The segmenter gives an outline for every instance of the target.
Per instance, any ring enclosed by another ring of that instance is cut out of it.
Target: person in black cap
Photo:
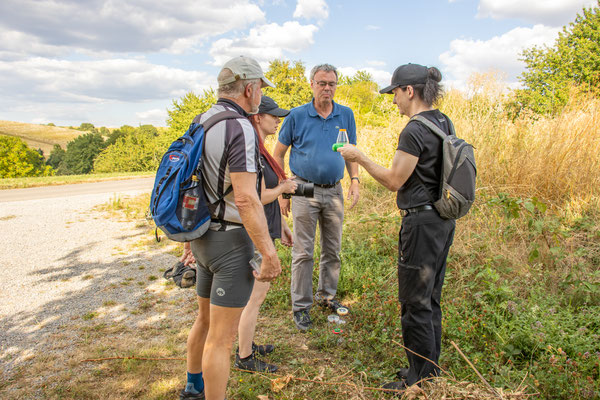
[[[397,375],[400,380],[386,384],[385,388],[400,390],[439,373],[438,363],[440,352],[442,314],[440,307],[440,301],[446,266],[446,259],[454,237],[455,221],[441,218],[432,203],[439,198],[442,161],[442,141],[424,125],[417,121],[410,121],[401,133],[390,170],[376,164],[354,146],[346,145],[338,150],[347,161],[356,161],[381,184],[392,191],[397,191],[397,205],[402,211],[403,216],[399,239],[398,278],[402,330],[409,366],[400,370]],[[436,68],[413,64],[399,66],[393,73],[391,85],[381,90],[380,93],[394,94],[394,101],[401,115],[412,117],[418,114],[428,119],[448,134],[451,120],[438,110],[433,108],[433,104],[441,97],[441,72]]]
[[[278,198],[282,193],[292,193],[296,190],[297,184],[294,180],[287,178],[284,172],[265,148],[264,143],[267,136],[276,134],[281,117],[285,117],[290,111],[278,107],[277,103],[268,96],[262,96],[260,105],[257,114],[251,115],[249,118],[257,133],[261,160],[263,167],[263,187],[261,191],[261,201],[263,205],[271,239],[281,239],[281,243],[287,246],[291,246],[293,242],[291,232],[281,213]],[[266,296],[271,283],[256,281],[249,300],[241,316],[238,329],[239,347],[236,356],[235,367],[246,370],[265,372],[274,372],[279,368],[275,365],[270,364],[256,357],[256,353],[264,356],[274,350],[274,346],[270,344],[264,345],[255,345],[254,340],[255,332],[259,310]]]

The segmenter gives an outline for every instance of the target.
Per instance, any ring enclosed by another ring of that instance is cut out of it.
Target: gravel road
[[[116,198],[114,193],[84,194],[29,200],[0,202],[0,371],[4,377],[10,376],[10,371],[28,359],[44,351],[44,345],[49,335],[67,326],[69,322],[102,307],[106,293],[110,290],[110,300],[126,305],[133,304],[143,294],[144,288],[120,285],[124,279],[148,280],[148,274],[160,275],[159,269],[172,264],[176,258],[162,251],[151,254],[141,246],[132,246],[141,239],[142,229],[136,227],[134,222],[113,220],[93,207]],[[132,191],[122,191],[117,195],[121,198],[138,194],[145,190],[136,189]]]

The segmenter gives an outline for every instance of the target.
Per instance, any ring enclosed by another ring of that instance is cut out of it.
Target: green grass
[[[600,359],[600,216],[597,212],[599,201],[592,202],[582,215],[572,217],[559,210],[550,211],[540,200],[482,193],[477,207],[457,224],[457,236],[450,255],[442,302],[444,315],[441,366],[458,380],[478,382],[478,377],[451,345],[454,341],[492,385],[515,391],[523,381],[530,393],[539,392],[542,398],[593,398],[600,393],[599,363]],[[406,364],[405,356],[396,343],[402,343],[396,278],[397,236],[399,217],[392,215],[382,217],[357,211],[346,215],[342,255],[343,268],[338,293],[352,308],[343,343],[339,344],[325,329],[319,327],[308,341],[308,346],[328,355],[334,365],[353,365],[353,374],[364,373],[375,381],[389,379],[398,367]],[[283,274],[273,283],[263,311],[277,319],[289,306],[289,269],[285,268]],[[325,314],[316,313],[316,327],[326,326]],[[282,263],[289,266],[289,253],[281,249]],[[316,287],[317,274],[315,270],[314,283]],[[282,363],[290,362],[284,357]]]
[[[600,391],[600,198],[558,207],[537,199],[481,189],[472,212],[457,222],[457,233],[450,253],[442,303],[444,316],[441,366],[446,372],[447,390],[458,390],[463,382],[472,382],[471,390],[481,390],[481,380],[451,344],[456,343],[489,384],[506,392],[538,393],[539,398],[594,399]],[[344,385],[325,385],[317,381],[350,383],[359,388],[377,387],[393,378],[395,371],[406,364],[401,335],[400,308],[397,299],[397,237],[401,219],[393,204],[393,195],[382,190],[370,178],[364,177],[361,201],[355,210],[346,210],[341,258],[343,265],[339,286],[339,297],[352,309],[342,336],[333,335],[325,310],[313,309],[314,329],[308,334],[297,333],[292,323],[290,309],[290,249],[277,245],[284,272],[273,283],[260,315],[257,340],[276,344],[277,350],[268,359],[281,367],[280,375],[273,377],[232,371],[228,388],[229,398],[254,399],[263,394],[272,399],[350,399],[357,389]],[[58,375],[48,395],[57,398],[74,398],[79,392],[83,397],[97,390],[95,375],[123,397],[168,398],[175,396],[185,373],[183,363],[125,360],[101,363],[72,381],[68,375]],[[147,293],[130,313],[138,317],[157,310],[169,315],[183,311],[189,318],[189,325],[178,325],[167,320],[138,338],[140,331],[95,323],[96,329],[85,331],[86,340],[76,351],[88,353],[100,345],[94,338],[104,339],[102,354],[143,356],[149,354],[185,357],[185,341],[195,310],[194,302],[172,301]],[[104,209],[148,227],[146,236],[140,240],[144,246],[178,254],[182,249],[168,241],[154,242],[153,224],[144,218],[148,195],[130,199],[114,199]],[[122,282],[118,286],[145,287],[151,281],[160,279],[155,271],[145,282],[132,279]],[[390,397],[366,388],[358,389],[365,400]],[[117,347],[110,333],[113,328],[130,347]],[[100,318],[98,312],[89,312],[80,319],[92,323]],[[272,384],[291,375],[291,380],[275,391]],[[154,350],[146,338],[160,344]],[[314,284],[316,288],[318,268],[314,268]],[[315,255],[318,264],[320,250],[317,244]],[[434,388],[427,394],[434,399]]]
[[[79,175],[70,175],[39,177],[13,178],[0,179],[0,189],[6,189],[23,188],[44,186],[70,184],[92,182],[106,181],[109,180],[122,179],[146,177],[152,177],[155,175],[155,171],[151,171],[147,172],[134,172],[112,173],[103,173]]]
[[[535,393],[542,398],[594,399],[600,392],[600,200],[595,198],[572,207],[551,206],[536,198],[520,197],[490,190],[480,190],[478,200],[469,215],[457,222],[457,233],[450,253],[442,303],[443,314],[443,346],[440,364],[451,381],[481,384],[480,379],[450,343],[455,342],[489,383],[506,391]],[[283,367],[283,373],[306,379],[321,375],[332,381],[343,375],[345,382],[374,387],[392,379],[397,368],[407,364],[401,342],[400,307],[397,300],[397,237],[401,219],[393,207],[393,195],[380,190],[370,178],[365,178],[361,201],[355,210],[345,212],[342,257],[343,266],[337,294],[352,308],[342,337],[333,335],[326,319],[328,313],[314,308],[315,329],[305,336],[296,332],[291,321],[289,291],[291,258],[289,249],[278,247],[283,269],[282,275],[274,281],[262,309],[259,329],[260,340],[274,342],[279,349],[269,360]],[[323,399],[344,399],[353,391],[347,388],[292,381],[279,392],[273,392],[268,378],[252,376],[239,372],[232,372],[228,394],[233,398],[255,399],[259,393],[277,399],[300,398]],[[116,208],[131,215],[137,204],[147,201],[142,197]],[[382,398],[381,394],[365,390],[362,395],[368,399]],[[145,302],[140,308],[143,312],[153,302]],[[314,283],[316,288],[319,270],[315,268]],[[318,264],[320,250],[316,245],[315,257]]]
[[[534,398],[563,399],[595,399],[600,391],[599,365],[600,355],[600,200],[594,200],[577,213],[545,206],[540,200],[482,191],[472,213],[457,222],[457,235],[450,255],[442,302],[444,315],[441,366],[447,372],[442,381],[424,389],[429,399],[440,399],[441,386],[449,398],[493,399],[481,380],[451,344],[457,345],[490,385],[508,393],[536,394]],[[277,245],[284,272],[273,283],[259,317],[256,342],[276,344],[276,350],[267,360],[280,366],[277,375],[251,374],[232,369],[228,386],[227,398],[255,400],[262,396],[272,399],[391,399],[390,395],[373,390],[392,378],[399,367],[407,364],[402,342],[396,277],[397,235],[401,220],[397,213],[375,211],[382,200],[381,192],[363,191],[363,199],[356,210],[346,211],[339,296],[352,308],[341,336],[334,335],[327,320],[328,311],[313,307],[314,328],[308,333],[299,333],[293,325],[290,309],[290,249]],[[160,399],[175,398],[185,379],[185,341],[195,313],[194,297],[174,299],[165,293],[145,292],[130,314],[143,320],[153,315],[164,315],[166,319],[141,327],[129,325],[128,321],[104,320],[101,312],[92,311],[82,316],[80,326],[70,328],[81,333],[82,341],[68,353],[58,352],[63,361],[37,357],[29,372],[55,370],[42,390],[47,398],[75,398],[102,397]],[[145,220],[133,211],[148,199],[141,197],[121,201],[115,212],[129,215],[140,223]],[[123,359],[81,363],[84,358],[116,357],[176,358],[172,360]],[[27,381],[27,377],[18,375],[2,390],[8,390]],[[36,386],[32,384],[19,392],[24,396],[34,393]],[[107,291],[103,307],[114,305]],[[137,282],[132,278],[133,285],[146,286],[148,282]],[[153,237],[148,223],[148,240]],[[364,187],[372,187],[368,178]],[[313,279],[316,286],[318,269]]]

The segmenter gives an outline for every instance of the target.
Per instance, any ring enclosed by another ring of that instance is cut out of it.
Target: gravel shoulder
[[[48,349],[52,335],[68,330],[69,325],[93,313],[108,313],[113,320],[125,318],[125,309],[133,308],[148,291],[164,283],[161,270],[176,262],[175,257],[162,250],[150,250],[138,244],[146,233],[132,221],[119,221],[94,208],[115,198],[115,193],[101,194],[89,194],[22,201],[12,201],[0,203],[0,301],[0,371],[3,377],[9,379],[13,370]],[[173,291],[173,296],[193,298],[193,291]],[[120,198],[144,193],[138,190],[120,192]],[[159,278],[154,282],[148,277],[152,275]],[[123,285],[125,281],[139,284]]]

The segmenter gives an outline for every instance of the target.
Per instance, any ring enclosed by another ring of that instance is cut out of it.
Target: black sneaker
[[[336,313],[338,313],[338,309],[342,308],[346,310],[345,314],[349,312],[349,311],[348,307],[344,306],[341,304],[334,298],[334,299],[327,300],[323,300],[319,301],[319,305],[323,306],[321,307],[327,308]]]
[[[253,352],[257,352],[261,355],[266,355],[274,351],[274,345],[270,344],[264,345],[256,345],[253,341],[252,343],[252,350]]]
[[[302,331],[306,331],[310,329],[312,325],[312,322],[309,313],[307,309],[303,309],[305,310],[301,310],[294,312],[293,318],[296,325],[298,329]]]
[[[390,382],[383,385],[382,388],[395,390],[398,391],[394,393],[397,397],[401,397],[403,393],[406,389],[407,387],[405,381],[396,381],[394,382]]]
[[[180,400],[205,400],[205,395],[204,391],[200,392],[194,391],[195,392],[187,391],[185,390],[187,389],[182,389],[180,393]]]
[[[401,368],[396,372],[396,376],[398,380],[403,381],[401,380],[405,380],[408,378],[409,368]]]
[[[234,366],[237,368],[250,371],[261,372],[267,372],[272,373],[278,370],[278,367],[275,365],[267,363],[255,357],[254,352],[250,356],[244,359],[240,359],[239,354],[236,354],[236,360]]]

